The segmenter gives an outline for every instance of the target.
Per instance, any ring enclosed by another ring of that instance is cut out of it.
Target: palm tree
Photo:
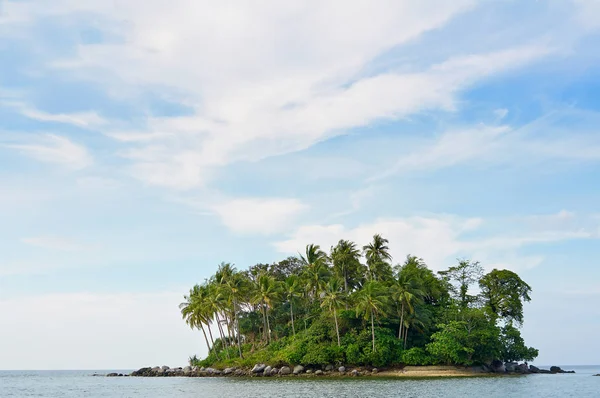
[[[312,302],[315,300],[323,289],[329,278],[330,272],[327,266],[323,263],[316,263],[311,266],[306,268],[305,269],[303,275],[302,275],[306,282],[306,287]]]
[[[300,255],[300,259],[305,266],[310,267],[316,264],[324,264],[327,260],[327,256],[325,252],[321,250],[320,245],[311,244],[306,246],[305,255]]]
[[[354,271],[356,272],[360,266],[360,252],[356,247],[356,243],[346,240],[340,240],[336,246],[331,248],[331,258],[334,272],[337,277],[343,280],[344,284],[344,292],[348,295],[348,286],[351,272]]]
[[[210,334],[210,318],[206,303],[207,290],[205,286],[196,285],[190,290],[189,295],[184,296],[185,301],[179,305],[182,315],[186,322],[192,329],[194,328],[201,329],[203,333],[207,347],[209,352],[214,349],[214,343],[211,333],[212,348],[203,325],[206,324]],[[214,355],[218,358],[216,351]]]
[[[389,241],[378,234],[373,235],[373,241],[367,245],[363,246],[363,250],[369,270],[370,276],[372,280],[384,280],[391,277],[392,275],[391,267],[389,261],[391,261],[392,257],[389,252],[388,242]]]
[[[327,264],[327,256],[325,252],[321,250],[319,245],[310,244],[306,246],[305,255],[300,255],[300,259],[305,266],[303,276],[307,281],[307,285],[311,299],[314,300],[322,289],[328,278],[330,273]]]
[[[398,336],[402,340],[405,314],[414,314],[414,307],[413,305],[415,301],[420,300],[422,293],[420,289],[419,289],[415,280],[399,273],[398,277],[394,282],[391,288],[391,294],[392,300],[399,306],[400,322]],[[404,346],[406,349],[406,338],[404,338]]]
[[[263,273],[257,277],[257,288],[255,292],[255,300],[260,303],[263,311],[263,315],[265,322],[266,334],[269,344],[271,341],[271,333],[269,317],[268,313],[269,309],[273,307],[273,303],[279,298],[280,293],[280,289],[274,277],[264,273]]]
[[[229,349],[229,343],[225,335],[222,324],[226,320],[221,320],[220,314],[224,313],[227,306],[227,301],[225,296],[223,293],[223,287],[217,284],[213,282],[208,284],[208,293],[206,299],[207,308],[212,314],[214,318],[216,318],[217,327],[221,338],[222,345],[225,350],[227,358],[230,359]]]
[[[356,307],[355,307],[357,316],[362,314],[365,319],[370,319],[371,323],[372,339],[372,347],[374,353],[375,351],[375,342],[374,323],[375,317],[385,315],[385,309],[387,301],[387,292],[383,285],[376,281],[368,281],[356,295]]]
[[[295,338],[294,314],[293,307],[295,299],[296,299],[302,296],[302,288],[298,276],[294,275],[290,275],[285,281],[283,286],[284,294],[290,304],[290,314],[293,334]]]
[[[328,283],[324,292],[322,299],[321,308],[327,308],[331,311],[334,318],[335,323],[338,346],[341,346],[339,327],[338,323],[337,310],[342,307],[345,303],[345,295],[341,288],[341,283],[339,279],[333,277]]]
[[[217,272],[216,277],[222,286],[226,295],[228,296],[228,300],[231,304],[232,308],[232,325],[236,335],[239,354],[241,358],[243,357],[241,347],[241,338],[239,324],[239,318],[238,314],[239,308],[239,303],[245,292],[247,282],[243,274],[239,272],[230,264],[221,263]]]

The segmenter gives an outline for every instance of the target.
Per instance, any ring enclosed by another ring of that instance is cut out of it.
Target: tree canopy
[[[204,283],[194,285],[180,306],[182,316],[191,328],[199,330],[210,354],[197,363],[206,366],[250,365],[255,362],[317,366],[336,364],[384,366],[399,364],[423,365],[430,364],[452,364],[461,365],[486,364],[498,359],[505,361],[531,360],[537,356],[537,350],[526,346],[518,328],[524,323],[523,304],[531,300],[531,287],[512,271],[495,269],[485,275],[479,262],[462,259],[447,269],[436,273],[419,257],[408,255],[403,262],[393,266],[387,239],[378,234],[360,250],[355,242],[341,239],[327,254],[318,244],[309,244],[298,257],[289,257],[273,264],[256,264],[243,271],[228,263],[221,263],[213,276]]]

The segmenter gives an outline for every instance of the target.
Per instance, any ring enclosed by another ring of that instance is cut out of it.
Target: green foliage
[[[409,255],[403,263],[392,267],[387,239],[377,234],[370,243],[362,247],[366,262],[362,265],[359,247],[354,242],[342,240],[327,254],[317,245],[308,245],[302,256],[288,258],[274,264],[258,264],[240,272],[232,264],[220,263],[215,275],[203,284],[193,286],[180,307],[182,317],[191,328],[199,330],[209,350],[208,356],[201,360],[193,355],[189,364],[218,367],[235,366],[250,367],[257,363],[266,363],[275,366],[299,364],[315,368],[338,364],[383,367],[404,364],[417,365],[440,364],[470,365],[495,360],[531,360],[537,356],[537,350],[526,346],[517,327],[523,322],[523,303],[529,301],[531,288],[513,272],[495,270],[482,277],[480,263],[464,260],[438,275],[429,269],[422,259]],[[478,296],[469,290],[477,281],[482,293]]]
[[[436,362],[434,357],[427,351],[421,347],[414,347],[403,352],[402,362],[407,365],[421,366],[434,364]]]
[[[520,326],[523,322],[523,302],[530,302],[531,287],[526,283],[514,272],[507,270],[499,270],[495,269],[484,276],[479,282],[482,293],[481,294],[485,302],[486,308],[493,314],[502,318],[507,322],[515,322]]]
[[[533,361],[538,355],[538,350],[532,347],[527,347],[523,339],[519,330],[510,323],[502,327],[501,342],[502,346],[501,355],[501,359],[506,362],[523,361]]]
[[[438,325],[439,330],[431,335],[432,342],[426,346],[428,352],[439,361],[446,364],[468,365],[488,363],[499,356],[501,348],[500,331],[493,320],[488,319],[483,311],[478,309],[471,309],[463,312],[461,321],[451,321],[446,324]]]

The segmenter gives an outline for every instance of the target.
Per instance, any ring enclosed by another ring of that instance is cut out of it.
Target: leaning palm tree
[[[209,353],[214,350],[214,341],[211,347],[204,326],[205,323],[210,332],[209,310],[207,310],[206,299],[206,294],[207,290],[205,286],[196,285],[190,290],[189,295],[184,296],[184,301],[179,306],[183,318],[190,327],[202,330]],[[216,357],[218,358],[216,351],[214,351]],[[212,333],[211,335],[211,342],[212,340]]]
[[[383,280],[391,277],[392,273],[390,262],[392,258],[391,254],[389,253],[388,240],[378,234],[373,235],[373,241],[367,245],[363,246],[363,250],[369,271],[369,275],[372,280]]]
[[[217,328],[220,334],[222,346],[225,351],[227,358],[230,359],[229,348],[229,343],[224,333],[223,324],[226,323],[226,319],[221,320],[221,315],[225,313],[227,305],[227,301],[225,296],[223,293],[223,287],[213,282],[208,284],[208,294],[206,298],[207,309],[211,312],[212,316],[216,319]]]
[[[323,295],[321,304],[321,308],[328,308],[332,314],[334,319],[336,330],[337,340],[338,346],[341,346],[337,312],[338,308],[339,309],[346,304],[345,295],[341,288],[341,284],[340,280],[336,278],[332,278],[327,284]]]
[[[239,325],[239,314],[240,302],[246,292],[246,288],[248,284],[243,274],[239,272],[230,264],[224,264],[224,263],[219,266],[216,277],[223,289],[223,292],[228,296],[228,301],[231,305],[231,323],[237,337],[237,342],[239,354],[241,358],[243,357],[241,347],[241,337]]]
[[[356,304],[355,308],[357,316],[362,315],[366,319],[370,319],[372,335],[372,347],[374,353],[376,351],[375,342],[374,323],[376,317],[385,315],[386,310],[387,298],[388,293],[383,285],[376,281],[368,281],[356,295]]]
[[[302,297],[303,290],[299,279],[297,275],[290,275],[285,281],[283,287],[283,292],[290,304],[290,315],[292,327],[293,335],[295,338],[294,313],[294,303],[298,298]]]

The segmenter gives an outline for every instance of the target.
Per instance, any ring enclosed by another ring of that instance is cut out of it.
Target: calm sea
[[[106,371],[0,371],[0,397],[94,397],[134,397],[138,398],[155,397],[198,397],[259,398],[282,397],[288,398],[357,397],[383,398],[392,397],[484,397],[488,398],[499,397],[546,397],[600,397],[600,377],[591,376],[600,372],[600,366],[564,366],[563,369],[575,370],[577,374],[539,375],[493,378],[384,379],[365,378],[347,379],[326,379],[258,378],[252,380],[232,378],[111,378],[90,376],[95,373],[106,373]]]

